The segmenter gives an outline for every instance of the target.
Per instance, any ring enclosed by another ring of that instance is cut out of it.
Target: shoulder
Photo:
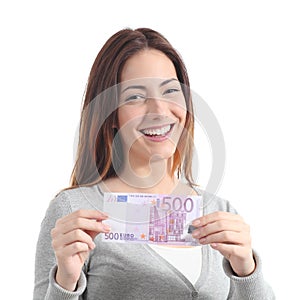
[[[213,213],[211,212],[220,211],[224,211],[233,213],[237,214],[237,212],[235,208],[231,205],[229,200],[220,197],[215,194],[209,192],[204,190],[197,187],[194,188],[198,194],[202,196],[203,202],[203,206],[204,214]]]
[[[102,201],[102,196],[97,187],[97,184],[92,186],[82,186],[70,189],[63,190],[56,195],[51,201],[48,208],[48,212],[53,214],[66,215],[75,211],[79,209],[99,209],[101,205]]]

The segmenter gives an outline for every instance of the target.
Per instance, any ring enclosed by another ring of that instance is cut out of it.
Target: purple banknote
[[[161,244],[189,246],[196,246],[200,245],[197,240],[192,237],[191,233],[193,229],[191,222],[203,214],[202,196],[161,195],[159,194],[122,193],[105,193],[103,211],[109,215],[109,219],[104,222],[111,227],[111,232],[103,235],[103,241],[108,242],[115,242]]]

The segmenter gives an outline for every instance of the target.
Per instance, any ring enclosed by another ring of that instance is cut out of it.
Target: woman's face
[[[168,159],[172,157],[176,149],[176,146],[183,130],[186,118],[186,106],[184,97],[181,86],[177,78],[175,67],[169,58],[163,53],[157,50],[149,49],[140,52],[131,57],[125,64],[121,74],[120,93],[120,105],[118,109],[118,122],[119,130],[124,148],[124,151],[128,151],[129,157],[134,159],[135,162],[149,162],[149,159]]]

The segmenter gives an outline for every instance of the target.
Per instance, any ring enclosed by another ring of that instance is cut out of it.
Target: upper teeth
[[[153,129],[146,129],[142,130],[143,133],[149,135],[163,135],[167,133],[171,129],[171,125],[167,125],[167,126],[161,128]]]

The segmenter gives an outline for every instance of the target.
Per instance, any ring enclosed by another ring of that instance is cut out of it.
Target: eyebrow
[[[131,89],[139,89],[146,90],[146,87],[142,85],[132,85],[130,86],[129,86],[122,90],[121,93],[124,93],[126,90]],[[168,79],[160,83],[159,87],[161,87],[169,83],[170,82],[174,81],[178,81],[179,80],[175,78],[171,78],[169,79]]]
[[[170,82],[174,81],[178,81],[178,79],[174,78],[170,78],[172,79],[168,79],[162,82],[159,86],[161,87],[169,83]]]

